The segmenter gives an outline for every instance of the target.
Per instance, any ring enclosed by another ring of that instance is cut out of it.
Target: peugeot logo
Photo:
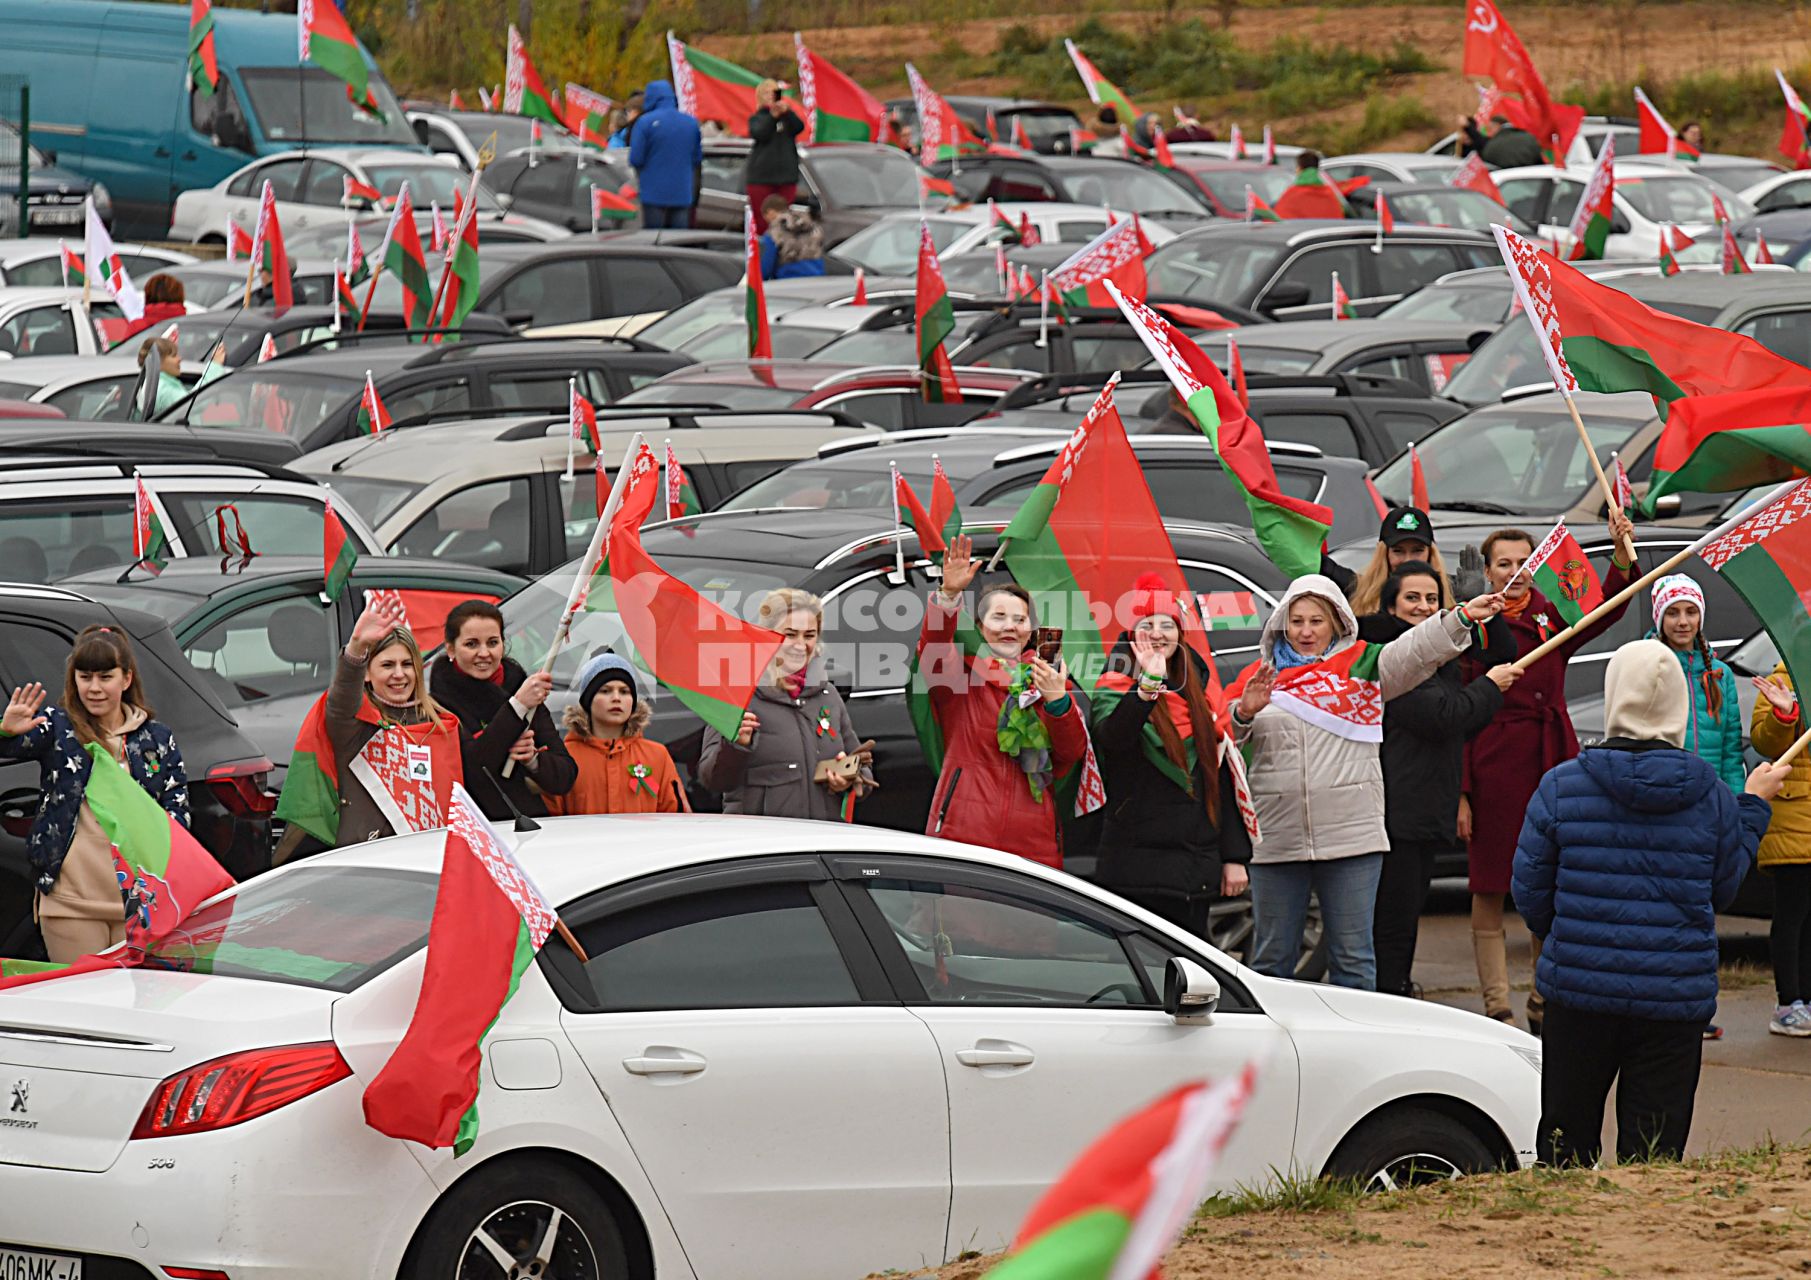
[[[22,1078],[14,1082],[11,1089],[12,1097],[10,1112],[15,1113],[26,1113],[28,1109],[27,1105],[30,1087],[29,1079]]]

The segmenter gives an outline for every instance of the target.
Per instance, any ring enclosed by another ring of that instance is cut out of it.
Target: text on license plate
[[[83,1263],[81,1258],[0,1247],[0,1280],[82,1280]]]
[[[83,217],[83,206],[71,207],[43,207],[32,209],[30,213],[31,222],[54,225],[72,225],[80,222]]]

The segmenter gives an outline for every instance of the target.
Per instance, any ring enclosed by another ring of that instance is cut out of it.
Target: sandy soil
[[[1811,1153],[1803,1148],[1758,1155],[1749,1152],[1680,1166],[1622,1168],[1561,1174],[1539,1171],[1472,1179],[1424,1191],[1358,1202],[1358,1207],[1310,1213],[1263,1210],[1199,1220],[1164,1264],[1166,1280],[1274,1280],[1326,1277],[1330,1280],[1464,1280],[1537,1273],[1551,1277],[1787,1277],[1811,1274]],[[924,1280],[978,1280],[997,1257],[911,1274]]]

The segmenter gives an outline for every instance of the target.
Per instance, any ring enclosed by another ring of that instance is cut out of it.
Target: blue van
[[[174,196],[184,190],[211,186],[256,157],[309,144],[384,146],[424,151],[373,60],[371,86],[385,119],[377,120],[351,106],[343,83],[317,68],[299,66],[297,20],[292,14],[274,15],[215,7],[215,42],[221,80],[213,95],[190,92],[186,85],[189,5],[101,0],[0,0],[0,73],[30,78],[32,141],[55,154],[56,162],[110,189],[114,207],[113,233],[123,238],[157,238],[167,233]]]

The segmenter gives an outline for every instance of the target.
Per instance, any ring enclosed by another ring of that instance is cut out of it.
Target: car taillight
[[[243,1051],[205,1062],[162,1081],[148,1101],[131,1135],[133,1139],[161,1137],[217,1130],[266,1114],[350,1076],[351,1070],[331,1041]]]
[[[231,1280],[225,1271],[212,1269],[165,1266],[162,1269],[165,1275],[173,1280]]]
[[[273,767],[271,761],[262,756],[250,759],[227,762],[209,767],[206,776],[206,782],[226,810],[236,817],[266,817],[275,811],[277,797],[265,790],[268,773]]]

